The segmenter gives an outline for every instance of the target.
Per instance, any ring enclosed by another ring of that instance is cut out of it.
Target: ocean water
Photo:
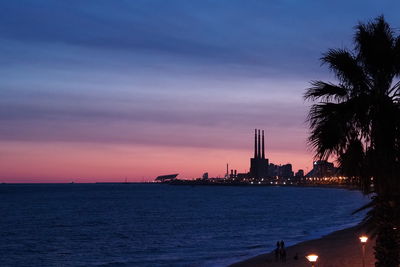
[[[0,266],[217,266],[224,266],[242,259],[272,250],[277,240],[283,239],[287,245],[318,237],[329,232],[357,224],[362,219],[363,213],[352,215],[350,213],[368,201],[360,192],[341,189],[293,187],[185,186],[172,186],[160,184],[53,184],[21,185],[1,184],[0,192]]]

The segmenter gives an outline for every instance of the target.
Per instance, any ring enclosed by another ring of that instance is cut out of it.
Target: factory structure
[[[237,173],[237,171],[232,169],[229,174],[228,163],[225,178],[231,179],[244,180],[259,180],[267,178],[279,177],[286,178],[290,178],[294,176],[292,169],[292,165],[288,163],[284,165],[277,165],[270,163],[268,158],[266,158],[265,143],[265,131],[260,129],[255,129],[254,134],[254,156],[250,160],[250,167],[249,172],[245,173]]]
[[[295,174],[292,169],[292,164],[288,163],[283,165],[277,165],[270,162],[266,155],[265,144],[266,146],[265,137],[265,131],[260,129],[255,129],[254,134],[254,154],[252,158],[250,158],[250,168],[248,173],[237,173],[237,171],[232,169],[229,174],[228,163],[225,178],[241,180],[256,180],[256,181],[267,178],[276,178],[297,180],[308,177],[334,177],[338,175],[339,169],[334,167],[333,163],[323,160],[314,161],[312,170],[305,175],[304,170],[300,169]]]
[[[261,137],[260,130],[255,129],[254,142],[254,157],[250,159],[250,172],[249,174],[250,178],[254,178],[257,179],[262,178],[266,178],[268,177],[268,173],[269,161],[265,156],[265,141],[264,130],[262,130],[262,135]]]
[[[194,180],[181,179],[177,179],[178,174],[173,174],[158,176],[154,182],[159,182],[172,184],[193,185],[208,185],[212,184],[219,185],[244,185],[249,184],[268,185],[272,184],[276,185],[311,184],[332,184],[353,183],[340,175],[340,169],[336,168],[333,163],[323,160],[314,161],[312,170],[307,173],[300,169],[294,174],[291,164],[277,165],[270,162],[266,155],[265,144],[265,131],[260,129],[255,129],[254,134],[254,153],[250,160],[250,167],[248,172],[239,173],[234,169],[229,170],[229,165],[226,163],[226,173],[224,177],[210,178],[207,171],[201,177]]]
[[[263,184],[306,184],[310,183],[327,184],[335,184],[350,183],[353,182],[341,176],[340,169],[334,166],[334,164],[325,160],[318,160],[313,162],[312,168],[307,174],[301,168],[294,174],[291,163],[281,165],[272,164],[266,156],[265,144],[265,131],[260,129],[255,129],[254,134],[254,152],[253,157],[250,158],[250,167],[249,172],[243,173],[238,173],[237,170],[231,169],[229,174],[228,163],[226,169],[226,174],[224,178],[228,181],[238,183]]]

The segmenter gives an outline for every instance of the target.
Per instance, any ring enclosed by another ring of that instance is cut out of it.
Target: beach
[[[317,254],[319,257],[315,267],[353,267],[362,266],[362,247],[359,238],[360,235],[366,233],[359,226],[354,227],[334,232],[318,239],[306,241],[286,248],[287,253],[286,262],[280,262],[275,260],[275,256],[273,252],[260,255],[231,265],[229,267],[255,267],[262,266],[275,267],[280,266],[301,267],[312,266],[305,257],[307,254]],[[373,248],[375,244],[374,240],[370,238],[366,244],[365,249],[365,266],[374,266],[374,257]],[[294,257],[297,253],[299,259],[295,260]]]

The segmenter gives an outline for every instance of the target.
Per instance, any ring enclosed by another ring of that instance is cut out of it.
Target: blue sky
[[[0,6],[0,141],[3,146],[0,159],[5,159],[12,153],[17,162],[24,150],[17,153],[13,146],[35,148],[65,146],[76,147],[76,154],[84,147],[86,152],[100,145],[123,145],[144,152],[158,146],[167,151],[182,148],[205,149],[209,148],[232,151],[241,157],[235,162],[242,169],[246,168],[251,151],[252,128],[265,128],[268,134],[267,146],[272,161],[279,163],[291,162],[293,158],[308,158],[294,163],[295,167],[304,168],[312,159],[306,145],[307,129],[305,121],[308,104],[302,100],[302,95],[311,80],[333,78],[319,62],[322,53],[331,48],[351,47],[354,27],[359,21],[366,21],[382,14],[398,30],[400,26],[398,12],[400,5],[397,1],[221,1],[175,1],[103,1],[65,1],[36,0],[32,1],[1,1]],[[23,174],[10,169],[6,177],[38,176],[45,175],[34,171]],[[191,168],[189,162],[178,170]],[[220,159],[222,165],[227,159]]]

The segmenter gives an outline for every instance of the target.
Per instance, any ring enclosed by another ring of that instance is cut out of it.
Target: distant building
[[[304,170],[300,169],[299,169],[297,173],[296,171],[295,177],[298,178],[303,178],[304,176]]]
[[[237,178],[237,170],[234,170],[232,169],[230,174],[229,177],[230,178],[232,179]]]
[[[272,163],[269,164],[268,173],[270,177],[277,177],[279,173],[278,170],[279,170],[279,166]]]
[[[291,178],[295,175],[294,174],[292,170],[292,165],[290,164],[284,164],[286,165],[279,166],[279,172],[278,176],[281,178]]]
[[[267,178],[268,176],[268,159],[265,158],[265,152],[264,133],[264,129],[262,132],[262,144],[261,141],[261,137],[260,130],[258,130],[258,135],[257,133],[257,129],[255,129],[254,155],[254,157],[250,159],[250,178],[257,178],[255,179],[263,178]]]
[[[210,177],[209,176],[208,172],[205,172],[202,176],[203,181],[204,180],[206,180]]]
[[[163,182],[170,181],[176,179],[176,177],[180,174],[170,174],[168,175],[162,175],[155,178],[155,181]]]
[[[335,176],[337,172],[337,168],[334,167],[334,164],[329,162],[325,160],[318,160],[313,163],[313,169],[305,176],[308,177],[316,177],[320,178],[325,177],[330,177]]]
[[[290,163],[283,165],[276,165],[272,163],[270,163],[269,166],[269,170],[268,170],[270,177],[288,178],[292,178],[294,176],[294,172],[292,170],[292,166]]]
[[[237,173],[237,179],[242,180],[243,180],[249,177],[249,173]]]

